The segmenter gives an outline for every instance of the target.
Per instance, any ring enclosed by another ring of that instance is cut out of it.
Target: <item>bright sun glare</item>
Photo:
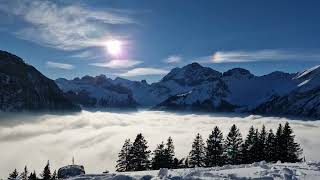
[[[106,42],[106,47],[108,51],[109,54],[113,56],[117,56],[120,55],[121,51],[121,49],[122,43],[118,40],[110,40]]]

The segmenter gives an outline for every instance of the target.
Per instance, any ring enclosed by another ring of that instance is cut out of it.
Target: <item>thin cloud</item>
[[[137,68],[133,69],[123,73],[119,73],[115,75],[126,77],[142,76],[145,75],[161,75],[166,74],[170,71],[167,70],[155,68]]]
[[[92,63],[88,65],[94,66],[107,68],[116,69],[129,68],[137,65],[143,62],[135,60],[119,59],[114,59],[116,60],[112,60],[108,62],[102,63]]]
[[[97,53],[90,50],[84,50],[86,51],[82,51],[78,53],[73,54],[70,56],[74,58],[89,59],[95,59],[102,58],[103,56]]]
[[[110,27],[113,25],[130,24],[135,23],[132,19],[126,16],[124,12],[118,12],[107,9],[100,10],[96,9],[91,9],[82,5],[76,4],[66,5],[59,4],[54,1],[42,1],[38,0],[34,1],[25,1],[9,1],[0,4],[0,11],[1,11],[19,18],[26,22],[26,25],[15,33],[19,38],[31,41],[41,45],[55,48],[63,50],[78,50],[83,48],[99,46],[103,45],[103,40],[109,36],[116,36],[111,32]]]
[[[70,64],[62,63],[60,63],[49,61],[46,63],[47,67],[51,68],[64,69],[69,70],[74,68],[74,65]]]
[[[182,61],[182,57],[178,55],[172,55],[168,57],[163,61],[170,64],[174,64],[179,63]]]
[[[316,52],[304,52],[296,51],[274,50],[259,50],[257,51],[219,51],[215,52],[212,56],[203,57],[198,59],[203,62],[212,63],[236,62],[247,62],[264,61],[269,60],[267,61],[278,60],[318,60],[320,57],[320,53]]]

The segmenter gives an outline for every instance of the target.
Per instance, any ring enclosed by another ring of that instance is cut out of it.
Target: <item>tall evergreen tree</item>
[[[300,156],[302,152],[302,150],[299,144],[295,142],[294,137],[295,139],[295,134],[294,136],[293,131],[290,126],[288,122],[286,122],[284,126],[282,134],[282,138],[284,143],[283,150],[284,151],[283,156],[283,161],[286,162],[298,162],[302,161],[302,157],[301,159]]]
[[[207,167],[218,166],[223,165],[225,159],[224,157],[223,150],[224,152],[223,145],[223,137],[222,133],[218,127],[216,126],[215,125],[214,129],[209,136],[207,140],[206,153],[205,162]]]
[[[257,161],[267,160],[266,159],[266,143],[267,135],[268,135],[264,125],[263,125],[258,137],[257,152]]]
[[[282,140],[283,129],[281,124],[279,124],[279,125],[276,132],[275,139],[275,155],[274,157],[275,161],[279,161],[277,160],[283,161],[283,157],[284,153],[283,149],[284,147],[283,138]]]
[[[237,128],[235,124],[233,124],[228,135],[226,139],[225,146],[226,146],[225,149],[228,163],[233,164],[237,164],[241,163],[241,150],[242,138],[238,128]]]
[[[15,170],[11,173],[10,173],[8,178],[9,180],[13,180],[18,178],[19,174],[17,170],[18,169],[13,169]]]
[[[33,173],[31,172],[28,178],[28,180],[38,180],[35,170]]]
[[[194,166],[200,167],[204,167],[205,165],[205,146],[201,135],[198,133],[196,136],[192,145],[192,149],[189,154],[189,165],[192,167],[196,167]]]
[[[28,180],[28,176],[29,172],[28,171],[27,166],[25,166],[23,171],[20,175],[20,179],[23,180]]]
[[[255,147],[255,130],[253,126],[251,126],[244,142],[242,145],[242,163],[246,164],[254,162],[255,158],[254,145]]]
[[[152,164],[152,169],[157,170],[161,168],[169,167],[168,166],[168,162],[165,155],[166,155],[166,151],[164,143],[162,141],[162,143],[158,145],[156,149],[154,151],[154,157],[152,159],[151,166]]]
[[[51,180],[51,175],[50,166],[49,159],[45,167],[44,168],[42,173],[41,174],[42,179],[45,180]]]
[[[171,168],[173,167],[174,159],[175,154],[174,149],[173,141],[171,137],[169,137],[166,144],[165,153],[166,168]]]
[[[121,172],[133,170],[130,167],[130,151],[132,147],[132,145],[130,141],[130,139],[126,139],[119,154],[118,153],[118,158],[116,167],[116,171]]]
[[[266,156],[265,160],[268,162],[273,162],[277,161],[276,156],[276,143],[275,136],[271,128],[268,133],[267,140],[266,138],[265,153],[265,158]]]
[[[132,170],[136,171],[140,171],[149,169],[150,167],[150,162],[149,158],[150,156],[150,152],[148,149],[147,142],[144,138],[142,134],[141,133],[137,135],[132,147],[130,150],[130,166],[132,166]]]

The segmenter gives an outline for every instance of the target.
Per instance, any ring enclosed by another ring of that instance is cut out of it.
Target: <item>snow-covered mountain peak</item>
[[[222,75],[221,73],[210,68],[201,66],[200,64],[196,63],[192,63],[180,68],[175,68],[164,77],[161,81],[162,82],[170,81],[171,80],[176,82],[181,85],[196,85],[201,83],[204,81],[212,81],[220,78]]]
[[[241,78],[250,78],[254,77],[254,75],[250,73],[251,72],[247,70],[242,68],[234,68],[232,69],[227,71],[223,73],[223,77],[234,77],[238,79]]]

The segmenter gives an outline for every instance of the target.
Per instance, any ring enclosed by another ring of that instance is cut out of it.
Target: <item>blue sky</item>
[[[209,66],[219,71],[223,71],[236,67],[248,68],[254,74],[261,75],[279,70],[289,72],[296,72],[320,64],[320,21],[320,2],[313,0],[306,1],[282,0],[263,0],[259,1],[251,0],[237,1],[229,0],[219,1],[163,0],[159,1],[141,0],[137,1],[111,0],[105,0],[75,1],[71,0],[43,1],[28,1],[2,0],[0,4],[0,49],[8,51],[20,56],[47,76],[54,79],[59,77],[72,78],[79,76],[104,74],[112,78],[119,76],[130,79],[140,80],[145,79],[151,82],[156,81],[174,67],[180,67],[192,62],[198,62],[205,66]],[[121,52],[114,56],[108,52],[106,45],[110,40],[115,40],[121,43]]]

